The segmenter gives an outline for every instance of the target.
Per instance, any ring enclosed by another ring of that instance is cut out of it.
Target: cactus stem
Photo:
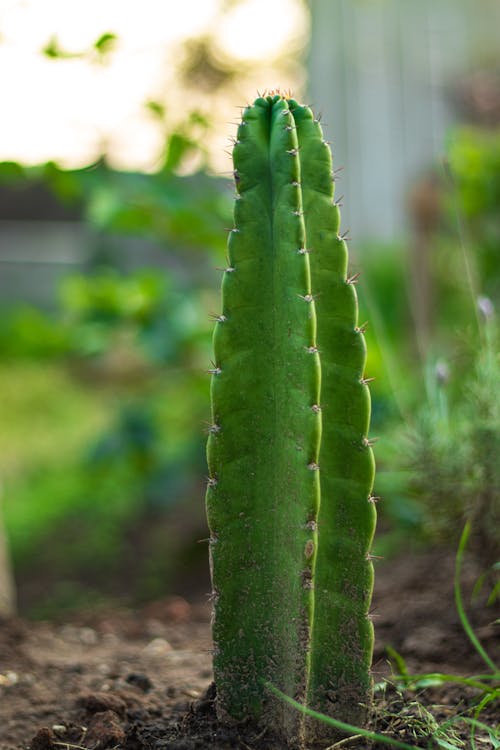
[[[326,736],[262,692],[261,677],[316,709],[362,720],[370,694],[369,664],[373,642],[373,628],[366,618],[373,574],[369,556],[375,511],[372,506],[373,462],[369,432],[369,378],[363,379],[366,356],[354,287],[359,274],[347,278],[347,233],[339,234],[340,214],[332,186],[342,168],[333,171],[329,146],[313,113],[280,90],[272,90],[242,113],[244,129],[236,131],[233,174],[237,195],[232,228],[228,229],[229,258],[224,273],[239,270],[236,278],[223,277],[223,312],[229,311],[228,325],[215,325],[212,374],[225,376],[211,379],[212,411],[209,427],[207,513],[214,541],[210,541],[212,580],[217,599],[214,618],[215,672],[218,717],[223,721],[255,720],[295,748]],[[227,321],[223,313],[212,316],[217,323]],[[299,356],[303,350],[314,358]],[[244,606],[255,598],[252,609]]]

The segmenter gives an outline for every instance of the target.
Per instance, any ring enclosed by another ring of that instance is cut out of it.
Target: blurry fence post
[[[11,564],[7,537],[4,526],[1,504],[1,499],[2,489],[0,485],[0,617],[6,617],[16,614],[16,600],[15,587]]]

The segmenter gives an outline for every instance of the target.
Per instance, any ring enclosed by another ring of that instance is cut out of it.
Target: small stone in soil
[[[160,656],[173,650],[170,643],[164,639],[158,637],[150,641],[143,649],[142,653],[147,656],[151,656],[153,657]]]
[[[141,690],[145,693],[149,692],[152,688],[153,684],[149,678],[145,675],[140,673],[131,673],[124,679],[127,683]]]

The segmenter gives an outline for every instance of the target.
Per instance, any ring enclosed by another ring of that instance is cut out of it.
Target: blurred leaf
[[[115,48],[118,37],[113,33],[109,32],[105,32],[97,39],[89,50],[71,53],[66,51],[61,47],[57,36],[53,35],[41,51],[43,55],[51,59],[67,60],[88,57],[91,59],[92,53],[96,52],[101,59]]]
[[[181,164],[186,155],[191,151],[196,150],[196,145],[191,139],[180,133],[173,133],[168,140],[166,152],[166,157],[164,163],[164,168],[168,171],[175,171]]]
[[[26,172],[22,165],[15,162],[0,162],[0,182],[10,185],[26,179]]]
[[[166,113],[166,109],[163,103],[154,100],[150,100],[145,103],[146,110],[148,110],[159,119],[163,121],[165,118]]]
[[[106,32],[101,35],[94,44],[94,48],[98,51],[99,54],[104,55],[110,52],[115,48],[118,38],[115,34],[110,32]]]
[[[63,322],[33,307],[22,305],[9,312],[4,312],[0,319],[0,352],[3,358],[22,358],[26,357],[42,359],[56,357],[68,351],[70,337],[70,333]]]
[[[77,54],[69,53],[63,50],[56,35],[53,35],[49,40],[45,47],[41,51],[43,55],[52,59],[71,59],[80,56]]]

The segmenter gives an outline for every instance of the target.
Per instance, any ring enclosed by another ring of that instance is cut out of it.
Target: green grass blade
[[[462,564],[465,551],[471,528],[470,522],[467,522],[461,536],[456,556],[454,588],[456,606],[463,628],[472,644],[487,666],[497,675],[499,674],[498,668],[486,652],[477,637],[468,619],[464,609],[460,583]]]
[[[363,737],[369,740],[383,743],[404,750],[422,750],[416,746],[411,745],[375,732],[340,721],[308,708],[286,695],[270,684],[266,682],[266,687],[277,696],[290,705],[307,716],[320,721],[350,735]]]
[[[492,694],[485,695],[476,708],[474,717],[474,721],[478,721],[481,714],[484,709],[488,704],[494,700],[500,700],[500,691],[496,691]],[[475,741],[476,725],[473,723],[471,730],[470,738],[471,740],[471,746],[472,750],[478,750]],[[492,740],[492,744],[496,750],[500,745],[500,741],[497,741],[496,745]],[[491,735],[491,730],[487,733]]]

